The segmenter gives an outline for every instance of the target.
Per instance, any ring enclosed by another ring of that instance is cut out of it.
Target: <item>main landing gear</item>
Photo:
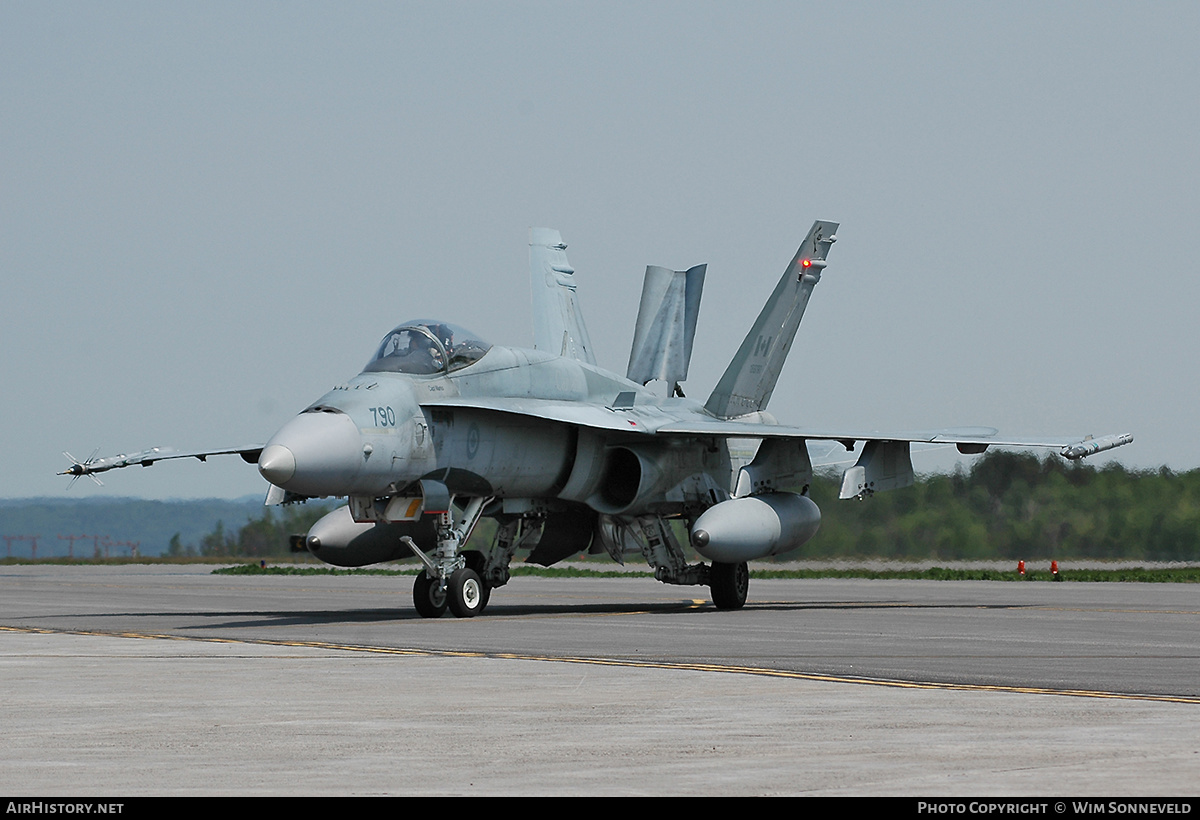
[[[747,600],[749,581],[748,563],[727,564],[713,561],[709,570],[709,585],[714,606],[722,610],[734,610],[742,608]]]
[[[701,564],[687,565],[686,556],[667,520],[658,516],[640,516],[628,523],[622,524],[611,518],[601,523],[608,528],[603,531],[607,542],[617,545],[617,555],[625,548],[640,548],[648,564],[654,568],[656,580],[669,584],[709,586],[714,605],[721,610],[735,610],[743,608],[748,597],[749,575],[747,563],[722,563],[714,561],[709,565]]]

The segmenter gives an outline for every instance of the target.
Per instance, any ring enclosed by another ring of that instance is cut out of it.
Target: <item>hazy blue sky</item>
[[[1115,453],[1130,467],[1200,467],[1195,408],[1200,200],[1200,3],[675,3],[0,3],[0,332],[3,341],[0,497],[66,493],[64,448],[81,457],[166,445],[191,448],[260,443],[309,402],[359,370],[384,333],[404,318],[434,316],[461,323],[499,344],[530,345],[527,228],[558,227],[567,242],[600,364],[624,373],[645,265],[710,265],[687,392],[706,397],[814,218],[843,223],[770,410],[783,422],[888,429],[987,423],[1009,434],[1135,432],[1136,443]],[[103,489],[80,480],[70,492],[153,497],[232,496],[266,491],[255,469],[235,459],[169,463],[106,474]],[[920,455],[918,471],[945,463],[944,456]]]

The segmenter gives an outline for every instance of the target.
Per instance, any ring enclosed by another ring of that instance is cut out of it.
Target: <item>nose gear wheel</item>
[[[475,571],[467,568],[461,568],[452,574],[447,584],[447,597],[450,610],[457,618],[472,617],[481,612],[485,604],[483,583]]]
[[[432,577],[423,569],[418,575],[414,583],[413,592],[414,605],[418,613],[424,618],[438,618],[446,611],[448,604],[446,591],[441,585],[438,579]]]

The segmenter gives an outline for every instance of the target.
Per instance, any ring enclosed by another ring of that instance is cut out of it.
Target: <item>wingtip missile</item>
[[[96,462],[96,455],[100,448],[97,448],[85,461],[81,462],[71,455],[69,452],[63,451],[63,455],[72,463],[71,467],[64,471],[57,473],[59,475],[68,475],[73,476],[69,486],[73,486],[80,476],[86,475],[94,482],[98,485],[103,486],[103,482],[94,475]]]
[[[103,472],[118,466],[118,462],[123,462],[126,458],[124,454],[114,457],[97,459],[94,453],[84,461],[77,460],[69,453],[64,451],[63,455],[71,461],[72,465],[66,470],[56,474],[61,475],[69,475],[75,478],[87,475],[94,478],[95,473]]]
[[[1133,434],[1115,434],[1096,438],[1091,438],[1063,447],[1060,451],[1060,455],[1070,460],[1078,460],[1094,454],[1132,443],[1133,439]]]
[[[104,472],[112,469],[130,466],[136,464],[148,466],[165,457],[171,457],[175,451],[170,448],[162,448],[156,447],[130,455],[120,454],[112,457],[96,458],[95,453],[87,459],[81,462],[68,453],[64,451],[64,456],[73,463],[71,467],[56,474],[60,475],[69,475],[76,478],[86,475],[99,483],[94,474]]]

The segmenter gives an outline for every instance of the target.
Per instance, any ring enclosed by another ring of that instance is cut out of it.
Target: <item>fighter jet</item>
[[[534,349],[503,348],[456,324],[427,318],[403,322],[385,335],[361,373],[332,389],[284,425],[265,445],[182,452],[160,449],[73,464],[64,474],[76,477],[159,460],[238,453],[269,481],[268,505],[333,496],[348,502],[316,522],[303,541],[309,553],[334,566],[355,567],[414,556],[424,565],[412,588],[419,615],[471,617],[484,611],[493,589],[506,585],[516,552],[530,550],[526,561],[548,566],[586,551],[618,560],[640,552],[662,583],[708,586],[716,608],[735,611],[746,604],[749,582],[748,562],[796,550],[816,534],[822,515],[807,493],[814,472],[808,442],[861,450],[842,476],[840,498],[856,498],[913,484],[912,444],[954,444],[961,453],[978,454],[993,446],[1047,447],[1073,460],[1132,442],[1132,435],[1013,439],[985,427],[899,432],[797,427],[779,424],[766,410],[811,295],[823,275],[839,224],[816,221],[706,402],[686,398],[679,384],[687,378],[706,266],[680,271],[648,266],[626,376],[598,368],[577,298],[575,275],[557,230],[532,228],[529,245],[534,314]],[[490,549],[464,549],[478,522],[485,517],[497,522]],[[688,563],[682,539],[708,562]]]

